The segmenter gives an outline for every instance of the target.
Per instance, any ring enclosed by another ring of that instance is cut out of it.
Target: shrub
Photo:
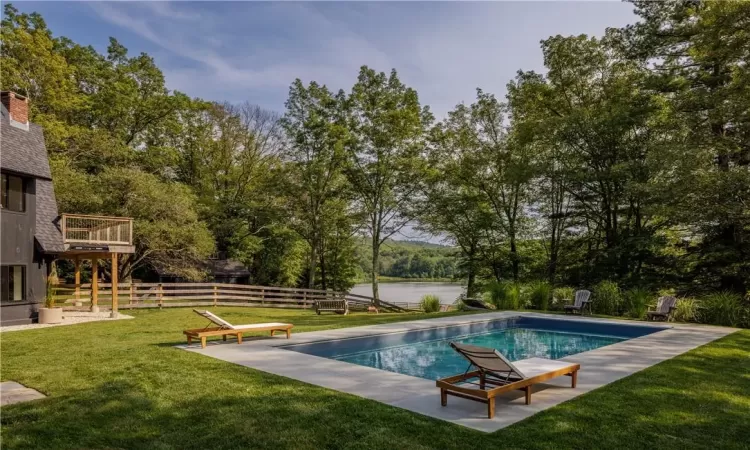
[[[630,318],[640,319],[644,318],[648,309],[652,296],[651,292],[649,290],[642,288],[633,288],[626,292],[625,296],[626,308],[626,313]]]
[[[675,297],[677,296],[676,289],[672,288],[662,288],[657,291],[658,297],[667,296],[671,296]]]
[[[693,322],[697,320],[698,302],[693,298],[681,298],[677,300],[676,305],[673,315],[674,321],[685,322]]]
[[[730,292],[720,292],[705,296],[701,299],[698,316],[701,323],[728,326],[736,326],[740,324],[744,318],[745,313],[741,297],[737,294]]]
[[[495,306],[496,309],[518,309],[520,306],[520,288],[518,284],[506,281],[502,282],[490,282],[485,288],[485,301]]]
[[[426,313],[431,313],[439,311],[441,306],[439,297],[435,295],[423,295],[420,302],[420,306],[422,310]]]
[[[552,297],[552,287],[547,281],[535,281],[528,286],[529,297],[531,306],[539,310],[547,310],[549,306],[551,295]]]
[[[592,302],[593,311],[598,314],[615,315],[621,311],[623,302],[623,297],[620,289],[617,283],[610,281],[602,281],[593,288],[593,304]]]
[[[571,287],[558,287],[553,290],[552,300],[550,309],[555,310],[562,310],[564,305],[569,302],[573,301],[575,293],[575,289]]]

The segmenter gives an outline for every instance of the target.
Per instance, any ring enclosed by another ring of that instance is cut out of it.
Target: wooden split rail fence
[[[118,283],[118,304],[120,309],[202,306],[245,306],[291,308],[312,308],[315,302],[321,300],[348,300],[351,310],[366,310],[368,306],[373,305],[373,298],[350,293],[327,290],[246,285],[218,283],[129,283]],[[60,284],[55,286],[55,300],[58,305],[73,308],[88,308],[92,301],[91,284]],[[104,307],[111,306],[112,300],[111,283],[98,283],[98,305]],[[410,309],[408,304],[398,304],[380,301],[380,308],[389,311],[404,311]]]

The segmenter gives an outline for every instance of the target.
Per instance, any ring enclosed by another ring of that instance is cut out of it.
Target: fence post
[[[260,293],[261,302],[261,306],[264,306],[265,295],[265,291],[264,288],[261,288]]]
[[[134,284],[131,278],[130,284],[129,303],[131,306],[134,302]]]
[[[218,292],[217,294],[218,288],[217,286],[214,282],[213,287],[213,306],[217,306],[217,300]]]
[[[157,297],[160,310],[163,306],[163,296],[162,283],[159,283],[158,286]]]
[[[74,260],[75,293],[75,297],[74,306],[79,307],[83,305],[80,298],[81,278],[81,261],[77,255]]]

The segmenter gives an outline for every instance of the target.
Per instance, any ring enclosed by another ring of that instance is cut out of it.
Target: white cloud
[[[157,63],[164,71],[170,88],[209,99],[235,101],[249,100],[277,110],[282,110],[289,84],[296,78],[324,83],[333,89],[349,89],[355,81],[359,67],[364,64],[386,72],[395,66],[404,81],[418,90],[422,100],[441,116],[459,102],[473,100],[475,88],[479,86],[502,97],[506,85],[518,69],[542,69],[539,40],[553,34],[602,34],[607,26],[619,26],[632,21],[631,6],[617,3],[332,3],[115,3],[93,2],[88,4],[99,17],[150,42],[162,50]]]

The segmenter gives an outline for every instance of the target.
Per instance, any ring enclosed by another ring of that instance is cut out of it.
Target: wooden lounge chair
[[[192,343],[192,339],[196,338],[200,339],[202,349],[206,347],[206,339],[210,336],[221,336],[226,341],[227,336],[236,336],[238,343],[242,343],[242,333],[264,331],[270,331],[272,337],[276,331],[282,331],[286,332],[286,337],[290,339],[292,324],[280,323],[264,323],[241,325],[233,325],[209,311],[193,310],[196,313],[206,318],[210,321],[209,325],[213,324],[218,325],[213,327],[209,326],[199,329],[190,329],[183,332],[187,337],[188,345]]]
[[[663,320],[667,321],[670,320],[674,310],[676,309],[676,305],[677,299],[673,296],[663,296],[659,298],[656,307],[654,311],[648,311],[647,316],[648,320]]]
[[[590,314],[591,312],[590,300],[591,292],[587,290],[578,290],[575,294],[575,299],[573,304],[569,305],[564,305],[564,309],[565,313],[574,313],[578,312],[579,314],[583,315],[586,305],[589,305],[589,310]]]
[[[508,391],[521,390],[525,391],[525,404],[530,404],[531,400],[532,386],[555,377],[566,375],[572,377],[572,387],[575,388],[577,383],[577,373],[580,368],[580,364],[541,358],[532,358],[512,363],[495,349],[451,342],[451,347],[468,360],[470,364],[465,373],[440,379],[435,384],[441,389],[441,406],[447,406],[447,396],[451,395],[488,404],[488,418],[493,418],[495,411],[495,397]],[[470,380],[478,379],[478,383]],[[478,386],[478,389],[470,385]]]

